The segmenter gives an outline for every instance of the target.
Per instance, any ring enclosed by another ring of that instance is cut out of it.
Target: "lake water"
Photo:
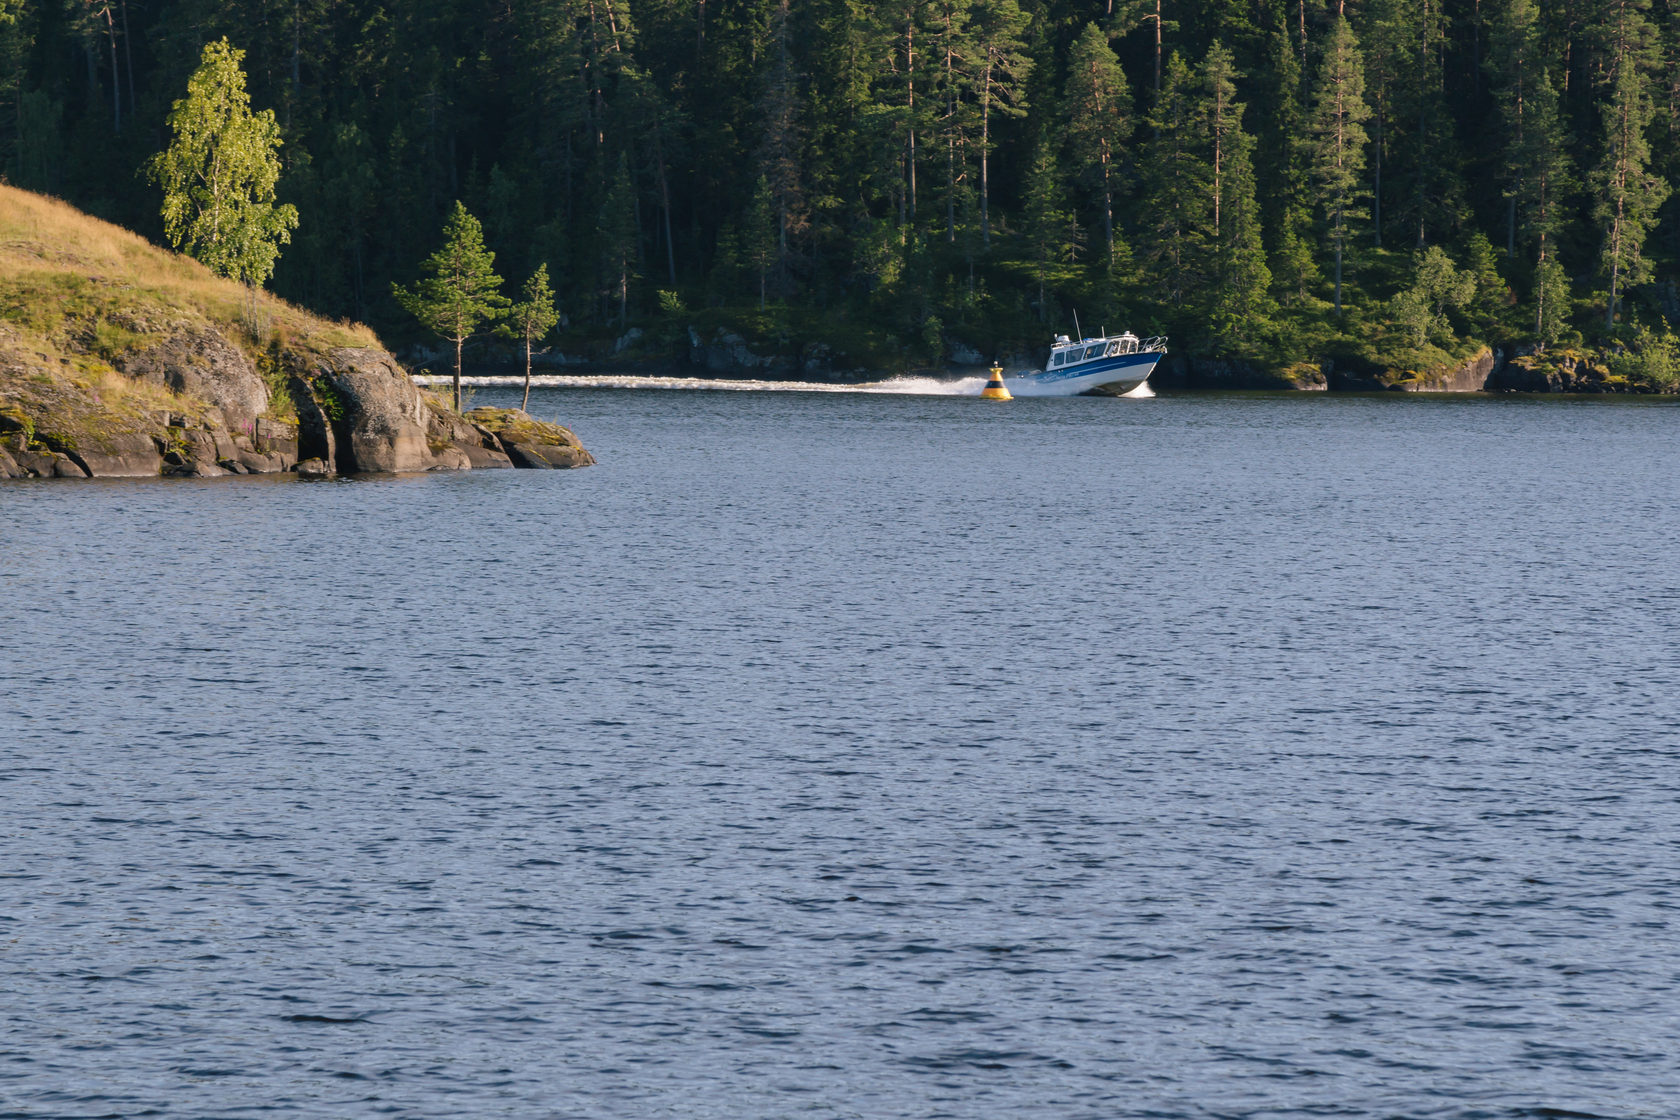
[[[491,472],[309,483],[288,479],[0,484],[0,1117],[717,1118],[1673,1117],[1680,1108],[1680,582],[1675,468],[1680,407],[1671,401],[1235,395],[1021,401],[835,394],[538,391],[532,411],[571,423],[601,465],[578,472]]]

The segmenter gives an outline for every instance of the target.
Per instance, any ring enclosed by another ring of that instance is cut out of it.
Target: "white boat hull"
[[[1021,371],[1004,377],[1004,386],[1016,397],[1055,397],[1088,394],[1120,395],[1129,392],[1145,382],[1162,356],[1159,351],[1146,351],[1100,358],[1064,369]]]

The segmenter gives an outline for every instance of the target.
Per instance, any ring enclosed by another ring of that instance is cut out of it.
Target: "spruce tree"
[[[1397,6],[1398,30],[1401,38],[1394,96],[1395,120],[1392,167],[1397,184],[1397,216],[1404,221],[1416,249],[1422,249],[1429,240],[1432,222],[1438,231],[1459,221],[1464,214],[1463,183],[1458,171],[1462,161],[1456,144],[1452,119],[1446,101],[1444,63],[1447,34],[1446,10],[1442,0],[1406,0]]]
[[[628,153],[620,153],[600,206],[596,227],[599,235],[600,289],[604,309],[616,307],[614,317],[621,326],[627,322],[630,288],[635,275],[638,235],[635,191],[629,168]]]
[[[1072,249],[1069,234],[1072,228],[1072,217],[1064,205],[1060,173],[1054,149],[1046,136],[1041,133],[1035,144],[1027,182],[1023,213],[1023,234],[1032,276],[1037,286],[1037,304],[1040,321],[1048,321],[1047,283],[1051,273],[1065,260]]]
[[[1146,146],[1143,160],[1141,212],[1146,217],[1138,233],[1143,262],[1163,301],[1179,310],[1193,294],[1203,291],[1210,277],[1208,245],[1213,228],[1212,168],[1206,156],[1197,85],[1183,59],[1175,51],[1166,64],[1160,98],[1149,118],[1154,135]]]
[[[1533,238],[1536,268],[1534,294],[1536,305],[1536,332],[1542,345],[1557,336],[1547,324],[1562,322],[1567,313],[1568,288],[1556,256],[1555,240],[1564,223],[1564,200],[1572,189],[1571,172],[1556,91],[1548,70],[1540,69],[1530,87],[1524,126],[1525,167],[1517,202],[1523,234]],[[1561,289],[1564,301],[1548,308],[1548,303]]]
[[[1372,243],[1380,249],[1384,244],[1385,222],[1385,170],[1390,181],[1388,189],[1392,190],[1393,170],[1389,165],[1389,152],[1394,143],[1394,123],[1400,115],[1396,108],[1405,90],[1404,78],[1414,67],[1415,43],[1407,20],[1414,0],[1372,0],[1356,8],[1357,34],[1363,48],[1367,95],[1374,133],[1370,145],[1372,225]],[[1399,130],[1403,136],[1406,130],[1403,123]]]
[[[969,146],[972,117],[970,99],[977,49],[969,32],[970,6],[965,0],[933,0],[929,20],[934,58],[933,94],[938,108],[932,124],[944,162],[941,189],[944,205],[945,237],[948,244],[956,243],[959,212],[966,209],[964,203],[968,193]]]
[[[1543,259],[1536,270],[1535,291],[1535,338],[1538,348],[1542,351],[1551,343],[1562,337],[1568,325],[1570,293],[1568,279],[1562,267],[1555,258]]]
[[[1362,63],[1356,38],[1344,17],[1334,22],[1321,62],[1309,127],[1313,172],[1318,204],[1325,217],[1327,240],[1334,257],[1335,312],[1341,316],[1344,254],[1351,227],[1357,219],[1367,138],[1362,124],[1371,114],[1363,95],[1364,87]]]
[[[1507,203],[1506,257],[1515,257],[1520,201],[1528,192],[1528,178],[1534,153],[1528,130],[1538,92],[1536,86],[1541,64],[1538,13],[1533,0],[1509,0],[1494,25],[1492,51],[1486,63],[1496,85],[1504,147],[1501,164],[1504,197]]]
[[[759,311],[765,310],[769,275],[776,261],[778,226],[773,193],[766,177],[760,176],[755,185],[745,217],[745,231],[742,240],[745,261],[756,275]]]
[[[1068,78],[1063,92],[1068,120],[1066,136],[1069,161],[1084,185],[1093,192],[1099,204],[1105,247],[1105,268],[1112,268],[1116,254],[1114,223],[1114,199],[1120,152],[1130,129],[1130,91],[1124,73],[1103,32],[1096,23],[1087,24],[1070,51]]]
[[[980,165],[980,208],[983,246],[989,248],[991,242],[990,197],[990,158],[993,147],[993,118],[1020,118],[1027,114],[1026,82],[1033,68],[1033,61],[1027,54],[1023,37],[1029,21],[1015,0],[988,0],[972,8],[970,26],[977,55],[975,65],[975,93],[979,103],[980,135],[978,150]]]
[[[1602,231],[1601,268],[1607,281],[1606,324],[1613,327],[1622,291],[1650,278],[1652,266],[1641,251],[1646,237],[1657,218],[1657,211],[1669,193],[1669,185],[1649,170],[1651,154],[1646,132],[1656,114],[1650,92],[1651,43],[1653,32],[1644,14],[1649,0],[1614,0],[1606,83],[1609,96],[1600,109],[1604,136],[1602,157],[1592,177],[1594,216]]]
[[[1215,337],[1249,343],[1268,312],[1270,275],[1265,259],[1252,163],[1254,141],[1243,128],[1245,106],[1236,99],[1238,74],[1231,53],[1215,41],[1205,61],[1202,80],[1204,93],[1203,120],[1212,167],[1211,183],[1213,260],[1210,320]]]
[[[760,177],[769,192],[775,227],[774,274],[778,293],[785,296],[789,289],[794,237],[802,234],[808,225],[805,206],[800,161],[797,93],[791,55],[791,21],[789,0],[778,0],[771,14],[769,51],[772,59],[760,107],[764,131],[759,153]]]
[[[494,254],[484,246],[480,223],[458,200],[444,226],[442,246],[423,263],[423,276],[411,290],[394,284],[392,290],[399,304],[421,321],[426,327],[455,345],[453,388],[454,408],[461,409],[462,345],[487,321],[495,321],[508,302],[500,293],[501,279],[494,270]]]
[[[1272,37],[1269,73],[1271,81],[1265,90],[1267,112],[1261,116],[1263,143],[1256,154],[1260,157],[1258,193],[1261,199],[1263,219],[1272,232],[1272,273],[1281,300],[1288,304],[1304,303],[1319,274],[1311,241],[1313,200],[1311,172],[1311,146],[1306,137],[1306,115],[1301,71],[1288,35],[1280,31]]]

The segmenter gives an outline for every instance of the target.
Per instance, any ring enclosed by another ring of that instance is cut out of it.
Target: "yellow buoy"
[[[982,399],[1007,401],[1012,399],[1012,395],[1003,383],[1001,365],[994,365],[990,371],[990,377],[981,394]]]

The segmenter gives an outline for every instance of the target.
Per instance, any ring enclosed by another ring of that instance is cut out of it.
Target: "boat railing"
[[[1164,353],[1167,349],[1167,336],[1155,336],[1142,340],[1138,345],[1138,351],[1143,352],[1155,351]]]

